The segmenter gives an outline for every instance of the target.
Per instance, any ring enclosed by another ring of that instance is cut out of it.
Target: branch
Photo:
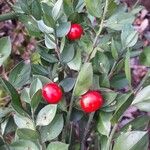
[[[96,112],[92,112],[89,116],[89,120],[88,121],[84,132],[82,141],[81,142],[81,150],[85,150],[85,144],[88,132],[89,132],[89,129],[95,113]]]
[[[92,50],[88,56],[85,61],[86,62],[90,61],[92,54],[95,48],[98,41],[98,39],[102,31],[104,24],[105,17],[107,12],[109,2],[110,1],[106,0],[104,8],[104,10],[100,25],[99,29],[97,33],[93,43],[93,47]]]
[[[0,17],[0,22],[8,20],[10,20],[18,18],[18,14],[14,12],[9,12],[11,13],[1,14]]]

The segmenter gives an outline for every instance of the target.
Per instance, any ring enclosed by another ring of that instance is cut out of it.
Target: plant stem
[[[105,3],[104,10],[100,25],[99,29],[94,40],[92,49],[90,53],[87,57],[85,61],[86,62],[90,61],[92,54],[95,48],[98,41],[98,39],[102,31],[104,24],[105,17],[107,12],[108,6],[108,4],[109,0],[106,0]]]
[[[18,18],[18,14],[14,12],[10,12],[12,13],[1,14],[0,17],[0,22],[4,21]]]
[[[42,150],[46,150],[46,146],[44,142],[43,144],[42,141],[40,133],[40,129],[37,128],[36,130],[39,134],[39,138],[38,139],[40,146],[41,144]]]
[[[143,78],[139,85],[138,86],[135,90],[134,93],[136,94],[141,88],[145,82],[148,78],[150,74],[150,70],[148,70],[146,74]]]
[[[60,60],[60,49],[58,45],[57,39],[56,30],[54,31],[55,33],[54,32],[55,36],[55,42],[56,46],[55,51],[57,54],[58,59]]]
[[[69,107],[69,111],[68,111],[66,124],[68,125],[71,115],[73,104],[74,98],[73,94],[74,95],[73,93],[72,95]]]
[[[93,119],[95,112],[92,112],[89,117],[89,119],[86,126],[83,137],[81,144],[81,150],[85,150],[85,143],[87,135],[89,131],[90,125]]]
[[[109,137],[108,140],[106,147],[106,150],[112,150],[110,149],[112,144],[113,143],[111,143],[113,139],[113,137],[117,129],[118,125],[119,124],[115,124],[113,127]]]
[[[137,6],[140,1],[141,0],[137,0],[135,4],[133,5],[132,9],[133,9]]]

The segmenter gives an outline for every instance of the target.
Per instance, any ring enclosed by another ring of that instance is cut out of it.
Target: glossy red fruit
[[[45,85],[44,86],[42,89],[42,95],[45,101],[51,104],[57,104],[62,98],[62,94],[63,96],[62,91],[58,84],[56,83],[49,83]]]
[[[100,92],[96,91],[89,91],[83,95],[82,96],[80,100],[80,105],[83,111],[88,113],[93,112],[101,108],[103,104],[103,98]]]
[[[67,35],[68,39],[71,40],[75,40],[80,39],[83,33],[83,29],[81,25],[79,24],[72,24],[69,32]]]

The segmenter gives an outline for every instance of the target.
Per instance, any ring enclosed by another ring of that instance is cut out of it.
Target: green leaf
[[[42,85],[46,85],[44,84],[52,82],[50,79],[44,76],[40,75],[35,75],[34,74],[33,79],[39,79],[42,83]]]
[[[134,96],[134,94],[133,96],[130,92],[129,94],[124,94],[119,97],[118,96],[119,103],[115,112],[112,117],[111,122],[114,124],[118,122],[118,121],[126,110],[131,104],[133,100]]]
[[[51,142],[48,146],[46,150],[61,150],[59,149],[64,150],[68,150],[69,146],[70,145],[60,142]]]
[[[60,17],[60,15],[63,2],[63,0],[58,0],[55,4],[52,10],[52,15],[55,21],[56,20]]]
[[[4,38],[0,38],[0,67],[9,56],[11,52],[11,42],[9,37],[2,37]]]
[[[108,74],[104,73],[100,75],[99,78],[99,83],[98,83],[101,87],[105,87],[109,88],[110,87],[110,83],[109,79]]]
[[[66,35],[68,35],[66,34],[70,31],[71,23],[69,22],[63,22],[61,23],[60,23],[58,27],[56,29],[56,36],[59,37],[64,37]]]
[[[24,85],[29,83],[31,72],[31,65],[29,64],[24,63],[26,62],[21,62],[15,66],[11,71],[9,75],[9,82],[16,88],[20,88]]]
[[[121,35],[121,39],[122,45],[123,48],[127,48],[128,46],[128,48],[134,46],[136,43],[138,39],[138,33],[133,27],[131,24],[125,24],[123,27]]]
[[[42,85],[41,81],[37,78],[38,79],[34,79],[31,84],[30,87],[30,97],[32,98],[36,92],[40,89],[42,89]]]
[[[70,16],[73,12],[74,14],[73,2],[69,0],[64,0],[63,3],[64,11],[67,16]]]
[[[115,142],[113,150],[142,150],[140,149],[144,150],[147,150],[148,148],[148,134],[147,132],[137,131],[131,131],[133,132],[129,132],[123,133],[119,136]]]
[[[38,146],[38,145],[31,141],[27,140],[19,140],[15,142],[10,145],[11,150],[40,150]]]
[[[28,115],[24,110],[21,103],[19,95],[14,87],[7,81],[1,78],[0,77],[0,82],[5,88],[9,93],[11,95],[12,101],[11,99],[11,104],[15,111],[20,114],[24,116],[28,116]]]
[[[138,92],[134,99],[132,103],[132,105],[134,105],[138,103],[145,102],[150,100],[150,85],[146,87],[145,87],[140,91]]]
[[[99,114],[99,118],[97,126],[97,128],[100,134],[105,135],[108,137],[111,129],[111,124],[110,120],[112,116],[112,114],[110,113],[108,113],[100,111]]]
[[[24,88],[21,93],[21,100],[25,101],[25,102],[30,104],[31,101],[29,91],[31,90],[28,88]]]
[[[37,21],[35,20],[30,16],[24,15],[20,15],[19,17],[19,21],[20,21],[24,24],[28,31],[30,35],[37,37],[40,37],[41,33],[38,28]]]
[[[131,85],[131,75],[130,62],[130,51],[128,50],[126,54],[125,63],[125,71],[126,77],[129,82],[130,87]]]
[[[75,78],[66,78],[60,82],[61,87],[62,87],[65,92],[68,92],[72,90],[75,84]]]
[[[55,116],[57,108],[57,105],[53,104],[50,104],[41,109],[37,116],[36,123],[37,126],[45,126],[51,123]]]
[[[37,131],[30,129],[24,128],[20,128],[22,129],[17,129],[17,131],[16,131],[18,136],[19,136],[20,139],[31,140],[31,141],[36,140],[39,138],[39,135]]]
[[[38,53],[40,54],[41,58],[50,63],[54,63],[58,62],[58,59],[52,54],[50,54],[48,53],[48,49],[44,47],[40,46],[37,46]]]
[[[75,52],[74,47],[72,44],[68,44],[70,45],[66,45],[63,50],[61,54],[61,58],[62,62],[67,63],[71,61],[74,57]]]
[[[53,28],[54,30],[56,23],[55,25],[55,21],[52,16],[45,14],[44,13],[43,20],[46,26],[47,25],[49,27]]]
[[[0,110],[0,122],[2,122],[3,118],[10,114],[13,110],[11,109],[13,108],[5,107],[1,107]]]
[[[83,94],[89,90],[92,85],[93,81],[93,71],[91,63],[85,63],[81,68],[81,69],[78,75],[74,89],[73,95],[76,96],[82,95]]]
[[[150,108],[149,110],[150,106],[150,100],[143,102],[135,104],[135,105],[139,110],[147,112],[150,112]]]
[[[49,35],[45,35],[45,44],[48,49],[52,49],[56,48],[56,45],[54,41],[55,37],[52,35],[47,36]]]
[[[130,13],[122,12],[122,10],[114,14],[108,19],[106,23],[106,27],[111,28],[111,29],[119,31],[122,30],[123,26],[126,24],[132,24],[135,18],[135,16],[134,15]]]
[[[150,112],[148,111],[150,111],[149,107],[150,109],[150,86],[148,86],[142,89],[142,90],[138,92],[132,104],[133,105],[135,106],[142,111]]]
[[[42,140],[43,143],[47,141],[50,141],[58,137],[59,135],[62,131],[64,124],[63,116],[61,115],[56,115],[54,119],[49,125],[45,126],[42,127],[40,131],[41,136]]]
[[[95,72],[99,73],[99,72],[108,74],[106,73],[108,73],[110,69],[110,65],[109,60],[107,56],[108,55],[106,55],[102,52],[100,52],[98,51],[95,56],[92,62],[94,71]]]
[[[74,70],[79,71],[81,67],[81,51],[78,49],[77,48],[75,56],[72,61],[69,62],[68,65],[70,69]]]
[[[145,47],[141,54],[140,55],[140,62],[141,64],[146,66],[149,67],[150,67],[150,58],[149,60],[150,56],[150,45],[149,47]]]
[[[23,12],[27,13],[25,14],[30,14],[30,10],[31,12],[29,5],[28,0],[19,0],[19,4]]]
[[[36,75],[40,75],[47,76],[49,75],[49,73],[46,67],[45,67],[41,65],[36,64],[32,64],[31,66],[32,70],[32,74]]]
[[[107,143],[108,139],[106,136],[101,136],[100,139],[100,150],[106,150]]]
[[[40,3],[40,1],[39,0],[35,0],[33,1],[32,2],[31,9],[31,13],[36,20],[40,20],[42,15],[42,9]]]
[[[42,92],[43,91],[39,90],[33,95],[31,102],[31,107],[34,109],[36,109],[38,106],[42,98]]]
[[[108,7],[107,12],[108,10],[107,15],[107,16],[111,16],[116,10],[116,8],[119,6],[115,3],[117,2],[112,0],[110,2],[109,0]]]
[[[146,116],[143,115],[141,116],[140,116],[134,119],[121,128],[121,131],[119,132],[123,132],[131,129],[134,130],[144,130],[145,128],[148,124],[150,120],[150,116],[144,115]]]
[[[37,20],[38,28],[39,28],[41,32],[49,34],[54,32],[54,29],[46,25],[43,20],[39,20],[38,22]]]
[[[12,114],[8,114],[7,116],[4,117],[6,118],[4,118],[3,118],[1,126],[1,131],[3,135],[4,136],[16,131],[16,127],[17,128],[15,123],[14,122],[13,118],[14,117],[10,116]],[[8,116],[9,118],[7,119]],[[4,120],[5,119],[5,122]]]
[[[101,91],[104,99],[105,101],[104,105],[102,106],[104,107],[110,105],[112,102],[116,100],[118,93],[115,92],[110,90],[109,92],[107,91],[105,92]]]
[[[89,13],[93,16],[100,18],[102,14],[103,7],[102,6],[102,0],[92,0],[94,1],[89,0],[85,0],[86,6]]]
[[[73,1],[74,3],[74,7],[76,12],[80,13],[84,11],[85,4],[84,0],[79,0],[81,1]]]
[[[35,127],[33,122],[30,118],[21,116],[17,114],[14,114],[14,119],[15,123],[18,127],[19,128],[25,128],[35,130]]]
[[[120,73],[116,75],[110,80],[110,83],[111,87],[118,89],[122,89],[126,87],[127,85],[128,87],[128,81],[125,76],[124,74]]]
[[[116,44],[113,38],[112,37],[111,46],[111,50],[113,58],[116,60],[118,59],[118,52],[115,44]]]

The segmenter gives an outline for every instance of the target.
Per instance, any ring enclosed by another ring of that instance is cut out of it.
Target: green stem
[[[4,21],[18,18],[18,14],[14,12],[10,12],[12,13],[1,14],[0,17],[0,22]]]
[[[34,109],[32,108],[31,107],[32,119],[36,130],[39,134],[40,135],[40,128],[36,128],[35,118],[34,113]],[[41,136],[39,136],[38,140],[40,145],[42,146],[42,150],[46,150],[46,147],[44,143],[42,143],[42,141]]]
[[[138,86],[135,90],[134,93],[137,93],[141,88],[145,82],[148,78],[150,74],[150,70],[148,70],[146,74],[143,78],[139,85]]]
[[[73,95],[75,94],[72,94],[71,101],[70,100],[69,110],[67,116],[67,122],[66,120],[67,123],[66,124],[68,125],[70,120],[72,109],[73,108],[74,96]],[[73,91],[73,93],[74,93],[74,92]]]
[[[118,126],[118,124],[115,124],[113,127],[107,142],[106,149],[107,150],[111,150],[111,147],[113,138]]]
[[[57,39],[56,30],[54,30],[55,38],[55,42],[56,46],[55,51],[59,60],[60,60],[60,50]],[[56,27],[55,26],[55,28],[56,28]]]
[[[38,139],[40,146],[41,144],[42,150],[46,150],[46,146],[44,142],[43,144],[40,133],[40,129],[36,129],[39,134],[39,138]]]
[[[81,144],[81,150],[85,150],[85,143],[87,135],[89,131],[90,125],[93,119],[95,112],[92,112],[89,117],[89,119],[86,126],[83,136],[83,138]]]
[[[135,4],[133,5],[132,10],[139,4],[140,0],[137,0]]]
[[[103,15],[101,21],[100,26],[95,38],[93,43],[93,47],[90,53],[86,59],[85,62],[86,62],[90,61],[92,54],[95,48],[98,41],[98,39],[102,31],[104,24],[105,17],[107,12],[108,6],[108,4],[109,0],[106,0],[105,3]]]

